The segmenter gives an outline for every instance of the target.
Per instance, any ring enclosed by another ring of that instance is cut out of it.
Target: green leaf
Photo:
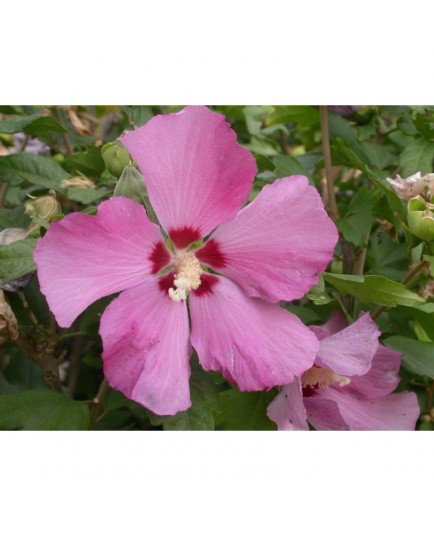
[[[265,122],[268,127],[279,124],[292,123],[296,123],[305,126],[319,125],[320,119],[319,110],[311,106],[276,106],[272,112],[267,117]]]
[[[0,279],[5,283],[13,281],[36,270],[36,267],[33,261],[33,251],[36,245],[37,241],[36,239],[26,238],[26,239],[13,242],[7,245],[0,245]]]
[[[25,182],[49,189],[53,189],[57,191],[62,191],[60,184],[63,179],[67,179],[70,175],[51,158],[27,153],[18,153],[0,157],[0,176],[7,182],[14,182],[17,180],[20,182]]]
[[[6,134],[10,134],[22,132],[26,126],[30,125],[39,118],[42,117],[38,113],[27,116],[18,116],[20,117],[0,121],[0,133]]]
[[[88,146],[85,152],[78,152],[73,154],[66,158],[64,164],[66,169],[72,174],[82,173],[89,177],[97,177],[101,175],[105,168],[105,164],[101,154],[101,149],[96,147]]]
[[[369,304],[374,304],[387,307],[396,307],[397,305],[416,306],[425,303],[424,299],[408,289],[404,285],[388,279],[382,276],[371,275],[363,276],[343,275],[324,273],[324,280],[333,286],[342,293],[352,295],[362,303]]]
[[[346,240],[360,247],[365,245],[365,238],[371,226],[374,209],[379,201],[380,193],[378,190],[370,190],[361,186],[352,198],[348,207],[346,215],[338,223],[338,228],[343,234]]]
[[[51,116],[41,116],[25,127],[23,131],[27,134],[33,136],[37,136],[47,134],[52,132],[57,133],[64,133],[68,132],[58,121],[55,117]]]
[[[22,116],[2,121],[0,121],[0,133],[9,134],[23,132],[29,135],[34,136],[51,132],[67,132],[53,116],[43,116],[38,113],[27,116]]]
[[[218,422],[225,430],[276,430],[276,425],[268,419],[266,412],[269,405],[276,395],[275,391],[246,393],[242,393],[235,388],[230,388],[220,394],[221,411]]]
[[[400,165],[402,169],[401,175],[405,178],[419,171],[424,174],[432,171],[433,160],[434,156],[434,142],[423,139],[418,139],[406,146],[400,156]]]
[[[404,277],[408,269],[407,262],[407,256],[405,244],[398,243],[391,238],[388,233],[380,228],[376,232],[372,237],[366,260],[369,268],[366,272],[370,274],[381,275],[389,279],[400,280]]]
[[[260,154],[256,154],[255,156],[257,168],[258,168],[258,173],[260,173],[264,171],[273,171],[275,167],[275,165],[271,159],[264,155]]]
[[[297,158],[290,156],[283,155],[279,155],[274,158],[275,168],[275,173],[277,178],[287,177],[291,175],[298,175],[309,176],[308,172],[305,168],[299,161]]]
[[[30,218],[25,214],[22,206],[11,209],[0,209],[0,231],[9,228],[26,228],[30,223]]]
[[[31,389],[44,389],[46,387],[41,369],[34,364],[27,356],[23,354],[17,346],[10,344],[6,352],[10,357],[10,362],[4,371],[0,371],[0,394],[11,394],[24,391]]]
[[[87,404],[73,400],[57,392],[49,390],[31,390],[18,394],[0,395],[0,430],[88,430],[90,422],[90,413]]]
[[[383,341],[386,346],[404,354],[402,364],[404,368],[416,374],[429,377],[433,379],[434,377],[434,343],[423,342],[406,337],[398,336],[392,336],[387,338]]]
[[[108,196],[112,192],[106,188],[92,189],[88,189],[68,188],[67,190],[66,197],[71,200],[79,202],[83,204],[88,204],[93,203],[102,199]]]
[[[143,125],[150,119],[154,116],[150,106],[136,105],[134,106],[122,106],[123,111],[127,114],[129,121],[135,128],[139,127]]]
[[[376,174],[366,163],[369,159],[365,152],[358,146],[357,153],[349,146],[348,142],[341,138],[337,138],[333,144],[332,149],[332,157],[334,165],[343,164],[358,169],[365,173],[371,182],[385,194],[392,209],[399,215],[401,220],[405,220],[405,210],[402,202],[397,196],[385,179]]]

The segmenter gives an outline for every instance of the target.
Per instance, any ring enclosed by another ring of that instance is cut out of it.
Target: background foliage
[[[0,231],[13,227],[34,228],[27,239],[0,246],[0,276],[7,300],[19,324],[20,335],[14,342],[1,334],[0,343],[0,429],[85,430],[273,430],[276,426],[266,417],[266,408],[277,392],[241,393],[217,374],[204,372],[193,358],[191,382],[192,408],[173,417],[158,417],[114,390],[109,390],[100,408],[93,403],[102,380],[101,343],[98,333],[100,315],[111,298],[106,298],[94,304],[67,330],[57,327],[39,290],[36,276],[18,290],[13,282],[34,272],[32,252],[39,237],[43,234],[50,223],[39,215],[30,217],[25,213],[25,202],[32,196],[47,196],[52,189],[64,215],[76,210],[94,214],[99,202],[112,196],[125,162],[107,154],[106,144],[115,140],[125,130],[140,126],[157,114],[174,112],[183,107],[143,106],[1,107],[0,113]],[[434,147],[434,106],[373,106],[356,108],[332,106],[328,116],[335,189],[339,215],[336,221],[341,236],[333,262],[319,284],[302,300],[281,304],[308,324],[321,324],[327,320],[334,309],[342,309],[350,321],[362,311],[370,311],[376,318],[383,335],[382,343],[404,354],[399,390],[412,390],[417,394],[421,410],[418,429],[433,429],[434,359],[434,303],[433,299],[434,253],[429,242],[423,242],[409,231],[406,204],[397,197],[385,179],[398,173],[404,178],[418,171],[425,173],[433,171]],[[328,204],[323,158],[319,108],[311,106],[211,106],[214,110],[224,114],[237,132],[239,142],[255,154],[258,170],[251,199],[268,183],[291,174],[306,175]],[[64,181],[78,176],[92,180],[96,188],[65,187]],[[412,275],[412,267],[424,260],[423,267]]]

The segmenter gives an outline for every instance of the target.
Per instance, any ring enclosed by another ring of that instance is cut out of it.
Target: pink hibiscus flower
[[[295,176],[279,180],[265,187],[255,200],[240,210],[247,200],[256,172],[255,160],[251,154],[236,143],[236,136],[223,116],[200,106],[191,106],[176,114],[155,117],[142,127],[120,138],[143,173],[152,206],[172,245],[167,245],[158,226],[150,222],[143,207],[129,199],[117,197],[101,203],[96,216],[74,213],[52,224],[37,246],[34,256],[41,288],[59,324],[67,328],[94,300],[123,290],[107,308],[101,318],[100,333],[103,343],[104,374],[111,386],[158,414],[174,414],[191,406],[189,386],[191,344],[195,349],[202,367],[208,371],[218,371],[244,391],[261,390],[288,383],[312,366],[318,347],[317,338],[296,317],[279,307],[277,301],[301,298],[317,280],[317,276],[328,264],[338,237],[335,227],[325,212],[318,194],[305,177]],[[199,242],[214,231],[204,244]]]
[[[400,381],[399,374],[401,354],[382,346],[378,341],[380,332],[368,313],[364,314],[349,327],[342,314],[336,311],[330,320],[321,327],[310,327],[320,341],[319,351],[314,366],[292,382],[285,386],[269,406],[268,417],[277,424],[279,430],[309,430],[308,421],[316,430],[414,430],[420,411],[415,393],[405,392],[391,394]]]

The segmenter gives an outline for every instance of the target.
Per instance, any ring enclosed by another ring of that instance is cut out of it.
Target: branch
[[[336,222],[339,218],[339,213],[337,207],[334,186],[334,181],[332,171],[332,165],[330,147],[329,131],[328,126],[327,106],[320,106],[320,120],[321,124],[322,146],[324,161],[324,169],[326,178],[327,190],[327,203],[329,214],[332,220]]]

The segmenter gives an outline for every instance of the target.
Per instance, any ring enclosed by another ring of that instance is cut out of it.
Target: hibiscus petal
[[[354,323],[333,335],[326,337],[321,340],[316,364],[322,367],[328,368],[339,374],[351,376],[365,374],[371,367],[373,358],[378,348],[378,340],[380,333],[376,324],[371,318],[369,313],[365,313]]]
[[[123,136],[121,140],[137,163],[144,177],[151,203],[160,222],[178,247],[182,248],[208,234],[219,224],[234,218],[240,208],[247,200],[256,171],[256,165],[253,157],[248,151],[237,144],[235,133],[222,115],[214,113],[202,106],[191,106],[176,114],[156,116],[142,127]]]
[[[306,414],[300,381],[297,377],[292,383],[284,387],[267,408],[267,414],[270,419],[277,424],[278,430],[297,431],[301,430],[306,431],[309,429],[306,419]]]
[[[323,271],[331,260],[338,235],[336,228],[326,213],[319,195],[303,176],[292,176],[265,186],[257,198],[244,208],[233,221],[220,226],[201,250],[196,253],[199,260],[233,280],[251,297],[260,297],[272,302],[297,299],[303,296],[318,280],[317,275]]]
[[[187,308],[185,302],[176,303],[169,298],[166,289],[156,277],[125,291],[108,306],[101,319],[100,332],[103,344],[104,373],[110,386],[119,390],[127,396],[159,415],[172,415],[190,407],[189,382],[190,371],[189,362],[191,351]]]
[[[69,327],[77,316],[96,300],[100,298],[136,285],[169,263],[170,257],[165,247],[158,227],[150,222],[143,207],[129,199],[116,197],[100,204],[97,216],[75,213],[69,215],[59,222],[53,222],[44,237],[39,241],[34,253],[34,259],[38,269],[38,276],[42,291],[59,325],[63,327]]]
[[[221,372],[225,378],[237,384],[241,391],[257,391],[291,383],[295,376],[301,376],[305,370],[312,366],[318,347],[318,340],[301,322],[297,317],[276,306],[261,300],[247,297],[238,286],[225,278],[203,274],[201,286],[190,295],[190,311],[192,328],[191,341],[198,354],[200,362],[204,369]]]
[[[347,388],[356,391],[365,398],[374,398],[383,397],[394,391],[400,380],[399,373],[402,355],[401,354],[383,346],[379,345],[378,349],[373,359],[371,368],[364,376],[353,376]]]
[[[349,430],[349,426],[343,419],[336,402],[322,398],[314,397],[304,397],[304,404],[306,411],[308,422],[318,431],[334,431]]]
[[[340,390],[332,388],[321,390],[320,397],[336,402],[340,412],[344,420],[349,426],[349,430],[414,430],[419,416],[420,410],[415,393],[409,392],[396,393],[380,398],[372,400],[362,399],[353,394],[349,391]]]

